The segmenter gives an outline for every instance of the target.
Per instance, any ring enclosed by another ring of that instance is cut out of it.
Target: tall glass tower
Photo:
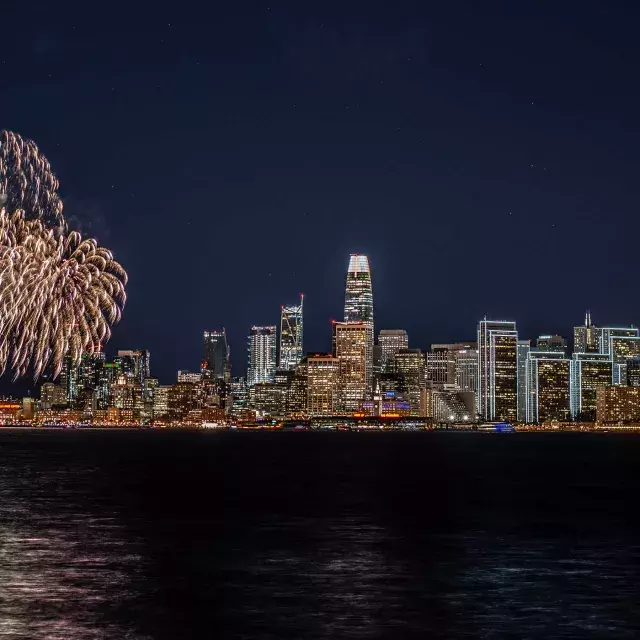
[[[229,348],[226,335],[226,331],[223,327],[221,331],[204,331],[204,352],[203,371],[206,372],[208,378],[214,380],[228,380],[230,375],[229,356]]]
[[[297,364],[302,360],[303,352],[303,296],[301,293],[300,300],[300,304],[291,306],[282,306],[281,311],[280,345],[279,358],[279,368],[285,370],[294,370]]]
[[[346,323],[357,322],[365,323],[367,330],[366,367],[366,380],[367,392],[371,392],[373,377],[374,316],[371,274],[367,256],[358,254],[351,254],[347,273],[344,318]]]
[[[253,326],[248,337],[248,357],[247,386],[252,386],[258,383],[274,381],[276,369],[276,342],[277,326]]]

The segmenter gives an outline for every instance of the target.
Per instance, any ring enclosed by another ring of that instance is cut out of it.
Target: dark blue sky
[[[168,383],[177,368],[197,368],[201,355],[201,330],[227,326],[235,374],[244,373],[245,337],[250,324],[277,323],[280,305],[305,292],[306,349],[330,349],[330,318],[342,315],[345,273],[350,252],[367,252],[372,264],[377,328],[407,328],[412,346],[472,337],[482,315],[515,319],[524,338],[539,332],[569,333],[589,306],[595,323],[640,322],[636,250],[639,226],[639,10],[633,3],[595,2],[284,2],[58,3],[10,0],[2,6],[0,125],[37,141],[61,179],[66,214],[112,249],[130,274],[129,301],[108,348],[150,348],[154,373]]]

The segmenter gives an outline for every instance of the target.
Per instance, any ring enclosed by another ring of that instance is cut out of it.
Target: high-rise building
[[[626,364],[627,382],[626,381],[627,386],[640,387],[640,358],[633,358],[627,360]]]
[[[300,305],[286,306],[281,306],[281,313],[280,345],[279,360],[279,368],[285,370],[294,370],[297,364],[301,361],[303,353],[303,295],[300,295]]]
[[[598,388],[596,392],[596,418],[599,423],[610,423],[627,422],[636,423],[640,422],[640,388],[636,387],[606,386]]]
[[[592,325],[590,311],[587,310],[585,317],[585,323],[581,326],[574,327],[574,353],[593,353],[599,351],[598,329]]]
[[[536,351],[529,351],[526,363],[526,421],[530,423],[543,423],[553,421],[568,421],[571,416],[570,387],[571,373],[571,361],[562,353],[555,351],[548,352]]]
[[[559,352],[565,353],[567,348],[567,341],[561,336],[554,334],[552,335],[542,335],[537,338],[536,343],[536,350],[543,352]]]
[[[421,395],[426,386],[425,363],[425,359],[424,355],[420,349],[401,349],[395,353],[394,360],[394,369],[399,379],[401,392],[405,400],[410,403],[410,415],[415,416],[421,416]]]
[[[189,382],[182,382],[173,385],[169,388],[167,400],[168,404],[168,414],[171,419],[176,420],[183,420],[189,412],[202,408],[202,396],[200,386]]]
[[[193,372],[186,370],[178,370],[177,375],[177,383],[188,383],[196,385],[202,383],[202,373]]]
[[[72,402],[76,399],[78,391],[78,366],[73,364],[73,360],[71,356],[68,355],[63,358],[63,365],[60,373],[59,380],[60,385],[65,389],[66,397],[68,402]]]
[[[451,385],[455,384],[455,357],[453,352],[449,350],[449,345],[431,345],[431,351],[426,353],[426,378],[439,388],[442,385]]]
[[[615,385],[627,385],[627,374],[628,362],[639,357],[640,357],[640,336],[636,335],[615,335],[609,335],[608,342],[609,346],[607,350],[612,362],[612,383]],[[603,332],[608,330],[603,328]]]
[[[373,377],[374,315],[371,273],[367,256],[353,253],[350,257],[346,282],[344,321],[348,323],[363,323],[367,330],[366,352],[365,356],[366,366],[366,387],[367,393],[371,392]]]
[[[507,321],[491,321],[485,319],[478,324],[478,382],[477,405],[479,415],[486,420],[492,420],[499,419],[515,421],[517,417],[518,340],[518,336],[515,323]]]
[[[366,398],[368,391],[367,362],[368,348],[370,336],[370,328],[365,322],[333,322],[333,357],[339,359],[340,377],[340,410],[347,412],[354,412],[360,409],[362,401]]]
[[[471,343],[454,351],[455,369],[455,385],[459,391],[477,393],[478,359],[478,352],[476,343]]]
[[[395,330],[383,330],[378,333],[378,344],[380,351],[380,373],[389,373],[393,371],[395,354],[402,349],[408,349],[408,335],[406,331],[401,329]]]
[[[598,344],[598,352],[610,355],[611,353],[611,340],[614,338],[635,338],[640,336],[639,328],[633,327],[603,327],[598,330],[597,338]]]
[[[253,326],[248,337],[248,360],[247,383],[248,387],[261,382],[270,382],[274,381],[276,368],[276,340],[277,330],[276,326]]]
[[[41,407],[44,409],[54,409],[66,407],[68,403],[67,398],[67,390],[60,384],[55,384],[48,382],[42,385],[40,392]]]
[[[226,335],[226,331],[223,327],[222,330],[204,331],[204,349],[202,371],[206,380],[222,380],[227,381],[230,375],[230,353]]]
[[[168,399],[170,387],[169,385],[159,385],[154,389],[153,408],[153,416],[154,420],[166,418],[169,412]]]
[[[596,394],[599,387],[611,386],[612,376],[612,363],[606,354],[590,353],[586,354],[574,353],[571,365],[571,413],[574,418],[583,421],[594,421],[596,417]]]
[[[247,408],[247,402],[248,398],[246,380],[242,377],[232,377],[229,382],[228,391],[230,397],[229,408],[232,415],[237,415]]]
[[[135,379],[141,386],[145,378],[150,377],[150,355],[148,350],[118,350],[117,356],[113,361],[119,365],[119,374]]]
[[[330,354],[309,354],[306,360],[306,384],[307,390],[306,411],[310,416],[329,415],[339,412],[340,370],[340,360]]]
[[[517,348],[518,354],[518,366],[517,389],[517,417],[518,421],[522,422],[526,421],[527,403],[526,372],[527,368],[527,361],[530,350],[530,340],[519,340]]]

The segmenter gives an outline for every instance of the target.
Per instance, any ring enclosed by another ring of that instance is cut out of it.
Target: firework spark
[[[42,220],[28,220],[24,211],[9,212],[4,207],[0,211],[0,372],[12,368],[16,378],[32,370],[37,379],[51,362],[56,377],[60,371],[66,355],[77,365],[83,353],[108,340],[111,325],[118,321],[126,299],[125,288],[127,276],[124,270],[114,259],[110,251],[97,245],[94,239],[83,239],[78,232],[67,233],[48,228]]]
[[[63,205],[58,193],[59,183],[47,159],[39,150],[35,143],[9,131],[3,130],[0,134],[0,194],[3,194],[4,204],[8,211],[23,210],[27,219],[39,219],[48,227],[63,229],[65,225],[62,213]]]

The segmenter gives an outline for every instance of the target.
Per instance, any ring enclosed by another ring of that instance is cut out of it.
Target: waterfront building
[[[280,369],[293,371],[302,358],[303,354],[303,295],[301,295],[299,305],[281,306],[280,346],[279,355],[279,367]]]
[[[394,360],[394,369],[400,381],[400,390],[405,400],[409,402],[410,406],[410,416],[416,416],[425,415],[421,413],[421,394],[426,385],[425,366],[425,360],[424,355],[420,349],[401,349],[395,353]]]
[[[168,414],[169,410],[168,398],[170,386],[168,385],[159,385],[154,389],[153,408],[153,420],[165,418]]]
[[[65,408],[68,404],[66,388],[60,384],[55,384],[51,382],[47,382],[42,385],[40,391],[40,404],[43,409],[54,409]]]
[[[444,424],[469,424],[474,421],[475,415],[475,395],[471,392],[461,392],[455,389],[449,388],[445,388],[437,390],[433,390],[431,396],[431,401],[432,405],[431,416],[435,423]]]
[[[571,416],[571,362],[563,353],[556,351],[545,352],[539,351],[529,351],[526,363],[526,421],[530,423],[545,423],[553,421],[568,421]]]
[[[395,330],[383,329],[378,333],[379,363],[380,373],[389,373],[393,372],[394,360],[395,354],[402,349],[408,349],[408,335],[406,331],[399,329]]]
[[[583,421],[594,421],[596,417],[596,396],[598,387],[611,386],[612,374],[612,363],[606,354],[574,354],[571,364],[571,414],[575,419]]]
[[[365,400],[368,393],[367,363],[368,347],[370,336],[369,326],[363,322],[333,322],[333,357],[339,360],[340,376],[340,410],[346,412],[358,411],[363,400]]]
[[[261,382],[270,382],[274,381],[276,368],[276,340],[277,330],[276,326],[253,326],[248,337],[248,360],[247,383],[248,387]]]
[[[596,394],[596,418],[598,423],[640,422],[640,387],[610,386],[602,386],[597,389]]]
[[[548,334],[539,336],[536,341],[536,349],[541,352],[551,352],[566,353],[567,347],[567,342],[565,338],[556,334],[552,335]]]
[[[246,381],[244,377],[232,377],[229,382],[228,387],[229,401],[228,399],[229,411],[234,416],[238,415],[247,408],[247,399],[248,397]]]
[[[341,363],[340,359],[330,354],[310,354],[306,359],[305,367],[306,371],[306,388],[307,392],[306,405],[306,412],[311,416],[331,415],[340,412],[340,386]]]
[[[281,384],[274,382],[259,382],[249,388],[249,407],[261,415],[273,418],[281,418],[285,416],[285,400],[286,388]]]
[[[203,338],[204,348],[202,368],[203,378],[210,381],[228,381],[230,374],[230,351],[224,326],[220,331],[216,330],[210,331],[204,331]]]
[[[494,420],[498,419],[514,421],[517,419],[518,338],[515,322],[507,321],[493,321],[484,319],[480,322],[478,328],[478,382],[477,405],[478,414],[485,420]]]
[[[349,263],[346,282],[344,316],[345,323],[363,323],[367,331],[367,336],[365,357],[366,389],[368,394],[372,391],[373,375],[374,316],[371,273],[367,256],[358,254],[351,254]]]
[[[189,382],[180,382],[171,386],[168,391],[167,401],[168,407],[168,415],[173,420],[178,421],[184,418],[190,411],[202,408],[201,395],[201,391],[200,386]]]
[[[111,400],[110,405],[119,409],[132,410],[139,409],[142,393],[142,389],[135,379],[122,374],[117,377],[116,382],[111,385]]]

